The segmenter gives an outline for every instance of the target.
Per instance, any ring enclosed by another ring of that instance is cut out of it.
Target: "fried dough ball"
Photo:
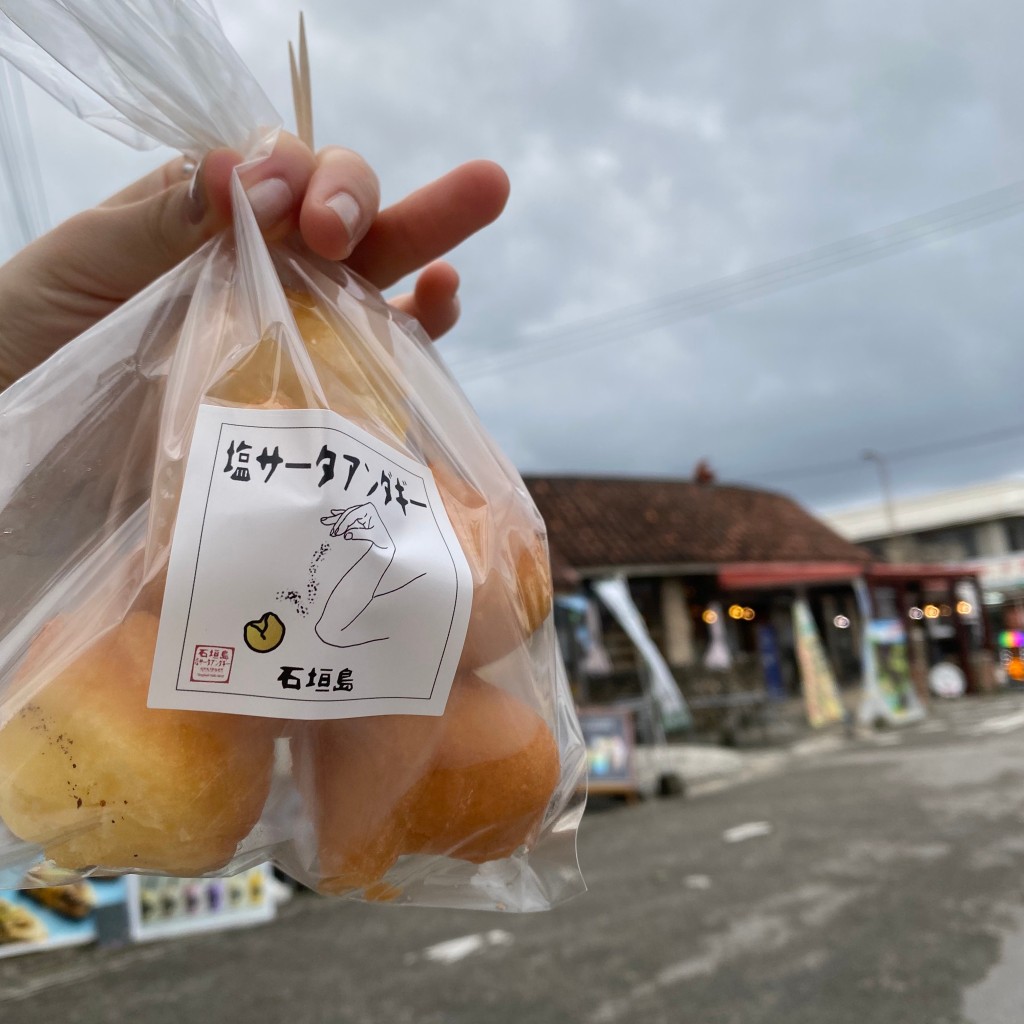
[[[410,801],[405,853],[445,855],[477,863],[508,857],[535,838],[560,774],[559,752],[552,732],[536,712],[520,700],[472,675],[457,683],[442,721],[444,726],[433,765]]]
[[[317,839],[322,891],[342,893],[374,886],[403,854],[446,855],[478,863],[505,857],[535,839],[559,776],[558,748],[546,723],[527,705],[474,675],[457,677],[443,717],[391,716],[325,722],[301,726],[292,742],[298,784],[312,812]]]
[[[270,788],[276,722],[239,716],[146,708],[158,625],[156,616],[136,611],[97,638],[47,680],[68,641],[67,620],[54,620],[35,640],[13,684],[12,696],[22,690],[22,702],[0,731],[0,818],[20,839],[43,845],[46,856],[69,870],[90,867],[191,876],[218,870],[232,859],[237,846],[258,821]]]
[[[288,345],[274,334],[268,333],[208,389],[206,397],[218,403],[236,407],[256,409],[307,409],[308,404],[299,374],[296,369]]]
[[[341,333],[324,318],[309,292],[286,288],[286,296],[328,407],[384,441],[405,451],[409,414],[403,392],[383,364],[388,355],[372,356],[373,347],[352,332]],[[293,349],[278,331],[271,330],[207,388],[203,398],[213,403],[234,408],[269,410],[295,410],[319,407],[321,402],[311,382],[304,386],[309,370],[297,368]],[[149,545],[156,564],[166,560],[176,519],[185,472],[184,450],[177,444],[166,452],[158,452],[152,492]],[[223,330],[239,329],[229,320]]]
[[[369,887],[382,878],[403,852],[406,829],[405,804],[408,794],[429,769],[441,731],[441,718],[395,715],[301,724],[292,740],[293,762],[296,780],[313,819],[319,860],[320,890],[340,894]]]
[[[507,508],[496,508],[443,457],[431,458],[430,466],[450,520],[467,557],[474,580],[473,606],[461,664],[467,671],[498,660],[529,639],[550,613],[552,600],[550,568],[543,532],[511,501]],[[410,416],[397,382],[370,356],[367,344],[343,335],[323,317],[310,294],[288,288],[286,295],[330,408],[387,441],[405,448]],[[284,343],[269,334],[209,390],[207,397],[226,404],[265,409],[306,407],[307,402],[299,375]]]
[[[404,444],[408,423],[408,414],[401,390],[390,374],[371,353],[369,345],[355,336],[345,334],[326,320],[309,293],[287,289],[286,296],[329,408],[377,436],[399,446]],[[207,393],[207,398],[232,406],[266,409],[300,409],[309,407],[314,392],[307,394],[289,346],[274,334],[268,333],[236,364],[215,382]]]
[[[286,294],[297,325],[332,409],[376,435],[400,446],[404,443],[409,424],[409,417],[403,392],[391,372],[381,364],[381,357],[373,357],[370,346],[351,333],[326,321],[310,294],[286,288]]]
[[[434,459],[430,467],[447,513],[470,566],[474,587],[471,615],[460,665],[463,670],[471,670],[498,660],[528,640],[549,615],[552,603],[552,582],[544,536],[535,523],[527,519],[520,506],[509,504],[507,511],[496,509],[484,496],[449,465]]]

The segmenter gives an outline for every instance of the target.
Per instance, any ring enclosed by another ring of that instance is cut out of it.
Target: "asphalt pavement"
[[[134,947],[59,951],[0,962],[0,1021],[124,1024],[236,1024],[562,1024],[678,1024],[1023,1024],[1024,1012],[1024,696],[1001,696],[944,704],[922,725],[850,738],[837,733],[813,736],[782,750],[742,754],[736,772],[706,782],[684,799],[653,800],[632,806],[596,801],[583,820],[578,851],[590,892],[550,913],[522,916],[367,906],[300,895],[282,906],[277,920],[260,928]]]

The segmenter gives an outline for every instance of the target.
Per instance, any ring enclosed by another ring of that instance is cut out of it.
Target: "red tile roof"
[[[553,558],[578,570],[618,566],[664,566],[686,564],[828,561],[865,563],[871,560],[865,551],[842,538],[791,499],[779,494],[741,486],[702,484],[676,479],[528,476],[524,479],[547,525]]]

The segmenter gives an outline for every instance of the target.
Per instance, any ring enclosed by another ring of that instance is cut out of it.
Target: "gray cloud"
[[[510,172],[514,193],[505,217],[454,255],[464,281],[464,321],[441,350],[457,364],[505,350],[555,326],[635,304],[856,234],[1024,177],[1024,75],[1017,50],[1024,28],[1024,8],[1004,0],[979,7],[968,0],[846,3],[693,3],[557,0],[488,4],[441,0],[434,3],[304,0],[311,45],[317,138],[358,148],[378,167],[388,201],[472,156],[497,158]],[[857,461],[864,447],[891,453],[1018,423],[1019,268],[1024,219],[1015,218],[701,317],[489,379],[466,377],[466,387],[487,426],[524,470],[686,474],[705,455],[725,478],[782,489],[821,509],[878,497],[874,466]],[[62,216],[95,201],[154,162],[70,120],[38,96],[32,104],[50,209]],[[284,40],[295,35],[296,6],[224,0],[218,6],[229,35],[290,122]],[[1024,471],[1020,439],[892,461],[894,488],[903,495]],[[843,471],[785,474],[834,463]]]

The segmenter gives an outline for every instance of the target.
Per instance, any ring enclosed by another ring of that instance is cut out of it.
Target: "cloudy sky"
[[[723,480],[781,489],[820,511],[879,500],[878,469],[860,456],[866,448],[886,454],[898,497],[1024,473],[1021,337],[1024,308],[1024,69],[1019,56],[1024,7],[1016,2],[791,0],[524,0],[484,3],[467,0],[303,0],[311,41],[316,138],[358,149],[378,168],[387,202],[470,157],[491,157],[506,166],[514,188],[506,215],[453,257],[463,276],[463,322],[441,347],[490,430],[523,471],[686,475],[705,457]],[[32,86],[28,97],[52,220],[100,199],[156,162],[73,120]],[[285,40],[295,34],[298,5],[290,0],[220,0],[217,5],[229,36],[283,114],[291,121]],[[907,245],[883,259],[877,229],[889,225]],[[818,250],[847,242],[839,271]],[[967,230],[933,231],[962,202],[954,211]],[[767,265],[773,268],[764,289],[749,287]],[[16,235],[8,225],[0,252],[11,252]]]

